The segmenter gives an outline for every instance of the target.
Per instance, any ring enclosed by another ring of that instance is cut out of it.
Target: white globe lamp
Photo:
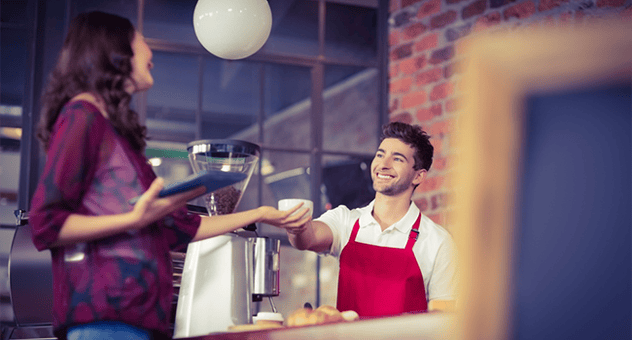
[[[195,7],[193,20],[195,33],[202,46],[212,54],[225,59],[240,59],[245,58],[255,53],[264,45],[270,34],[272,23],[271,11],[267,0],[199,0]]]

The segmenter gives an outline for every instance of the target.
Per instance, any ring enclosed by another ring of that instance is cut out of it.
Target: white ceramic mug
[[[274,323],[279,325],[283,325],[284,319],[282,314],[280,313],[266,312],[260,312],[255,316],[253,316],[253,321],[255,324],[270,323]]]
[[[283,199],[278,201],[278,210],[283,211],[289,210],[291,209],[300,203],[304,203],[302,207],[297,210],[300,211],[304,208],[310,208],[308,213],[311,217],[313,213],[313,203],[311,200],[301,199]]]

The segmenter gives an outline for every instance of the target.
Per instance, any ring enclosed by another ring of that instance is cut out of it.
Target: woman
[[[231,231],[255,222],[273,224],[304,224],[309,217],[302,214],[291,216],[293,210],[281,212],[271,207],[263,207],[235,214],[209,217],[188,214],[185,205],[188,200],[198,195],[201,188],[165,198],[156,197],[164,182],[154,174],[144,155],[146,129],[139,124],[137,115],[129,106],[132,94],[152,87],[152,52],[128,19],[101,12],[90,12],[78,16],[73,21],[42,99],[43,107],[38,135],[47,151],[47,160],[32,202],[30,216],[34,243],[39,250],[51,249],[53,264],[54,304],[53,311],[55,335],[61,339],[161,339],[170,337],[168,328],[172,296],[172,273],[170,251],[183,250],[188,243]],[[129,205],[128,200],[143,194],[134,206]]]

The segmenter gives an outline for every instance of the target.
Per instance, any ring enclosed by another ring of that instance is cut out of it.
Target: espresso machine
[[[273,307],[272,296],[279,296],[279,260],[280,240],[257,236],[254,224],[242,232],[233,232],[189,244],[185,256],[178,296],[174,327],[174,338],[190,337],[222,332],[226,332],[230,326],[251,323],[253,314],[253,303],[267,297]],[[260,148],[257,144],[236,140],[202,140],[189,143],[187,148],[190,162],[195,173],[205,170],[217,170],[243,173],[247,175],[243,181],[207,194],[197,200],[205,207],[208,215],[220,215],[234,212],[241,199],[260,157]]]

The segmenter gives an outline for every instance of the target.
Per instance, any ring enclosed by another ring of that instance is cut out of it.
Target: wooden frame
[[[534,28],[503,34],[496,34],[472,38],[466,50],[466,71],[463,81],[464,104],[456,129],[456,151],[454,185],[455,193],[455,237],[461,253],[461,278],[462,288],[459,307],[459,339],[502,339],[511,337],[512,325],[512,269],[516,192],[520,178],[521,140],[523,135],[524,101],[527,95],[559,90],[569,90],[621,81],[630,81],[632,64],[632,25],[628,22],[614,22],[564,28]],[[488,171],[491,165],[495,171]]]

